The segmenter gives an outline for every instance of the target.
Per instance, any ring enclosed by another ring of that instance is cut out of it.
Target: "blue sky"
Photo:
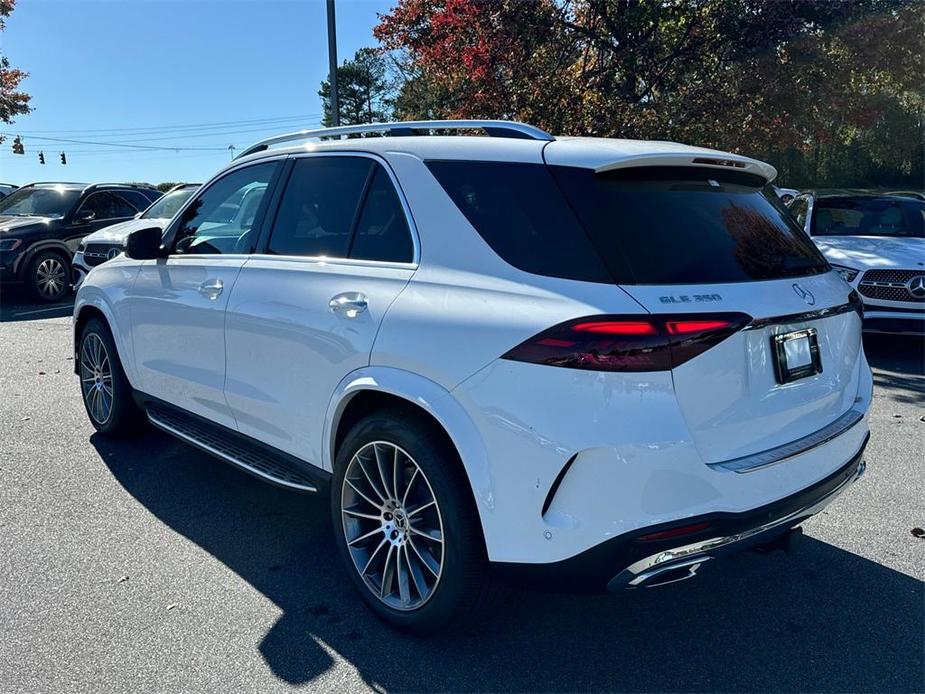
[[[55,2],[39,0],[19,0],[0,39],[13,65],[31,73],[23,86],[32,96],[33,113],[18,118],[13,125],[0,124],[0,131],[24,136],[25,157],[11,154],[12,136],[0,144],[0,181],[20,184],[33,180],[114,181],[203,181],[230,159],[229,144],[242,147],[264,136],[318,124],[322,107],[317,92],[328,71],[325,3],[321,0],[158,1],[114,0]],[[386,0],[337,0],[338,59],[350,58],[359,47],[376,45],[371,33],[378,14],[387,12],[394,3]],[[54,141],[49,138],[103,142],[130,141],[137,149]],[[215,150],[160,151],[146,147],[215,148]],[[67,153],[67,166],[60,165],[58,152]],[[38,163],[38,151],[45,152],[46,166]]]

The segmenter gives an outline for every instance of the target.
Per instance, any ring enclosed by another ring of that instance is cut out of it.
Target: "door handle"
[[[348,318],[352,318],[365,311],[368,307],[367,298],[364,294],[357,292],[346,292],[334,296],[329,302],[329,307],[335,312],[343,312]]]
[[[200,284],[198,290],[201,295],[211,300],[215,300],[223,292],[223,283],[221,279],[208,279]]]

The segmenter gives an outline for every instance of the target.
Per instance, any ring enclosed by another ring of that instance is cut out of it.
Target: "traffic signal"
[[[39,152],[38,158],[40,164],[44,165],[45,163],[44,153],[43,152]]]
[[[60,152],[60,160],[62,165],[66,165],[67,163],[66,156],[64,152]]]
[[[24,147],[22,142],[21,137],[18,136],[14,138],[12,148],[13,154],[19,154],[21,155],[25,153]]]

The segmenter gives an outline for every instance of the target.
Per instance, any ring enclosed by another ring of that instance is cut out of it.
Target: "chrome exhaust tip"
[[[614,592],[621,589],[650,588],[662,586],[686,580],[694,577],[702,565],[714,557],[703,555],[661,567],[654,568],[627,579],[624,572],[613,578],[608,584],[608,590]]]

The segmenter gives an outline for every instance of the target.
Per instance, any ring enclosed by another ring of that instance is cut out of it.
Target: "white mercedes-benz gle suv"
[[[75,361],[88,416],[100,433],[122,435],[141,419],[264,480],[297,490],[329,494],[337,546],[353,583],[372,610],[396,627],[424,633],[471,615],[494,573],[562,588],[620,591],[692,577],[703,563],[748,548],[787,545],[798,527],[862,474],[872,381],[861,343],[861,301],[796,225],[771,188],[774,168],[743,156],[663,142],[554,137],[532,126],[500,121],[437,121],[355,126],[281,136],[256,144],[201,188],[165,227],[133,231],[124,255],[92,269],[78,292],[74,313]]]
[[[842,192],[818,193],[808,192],[799,195],[788,205],[797,220],[833,267],[861,295],[864,305],[864,331],[924,336],[925,332],[925,201],[911,195],[873,194]]]

